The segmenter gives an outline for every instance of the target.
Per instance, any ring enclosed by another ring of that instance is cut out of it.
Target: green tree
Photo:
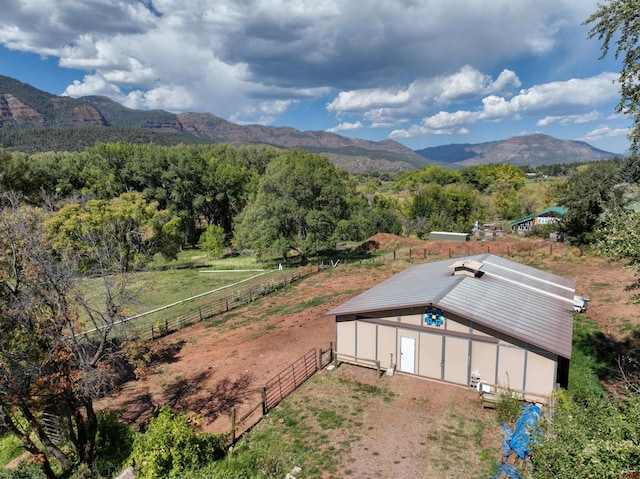
[[[127,272],[140,267],[155,253],[160,253],[170,260],[175,257],[182,243],[180,232],[180,220],[165,210],[158,210],[157,203],[148,204],[140,193],[125,193],[111,200],[90,200],[85,205],[71,204],[64,207],[46,221],[54,243],[54,249],[64,255],[81,254],[88,268],[97,262],[103,269],[105,260],[111,269]]]
[[[640,276],[638,272],[640,269],[640,236],[640,211],[630,211],[619,208],[609,208],[606,213],[604,226],[599,244],[599,248],[603,253],[612,258],[619,261],[627,261],[631,267],[636,270],[636,277],[633,283],[626,288],[629,290],[636,290],[640,289]],[[636,304],[640,303],[640,294],[634,294],[631,299]]]
[[[259,255],[269,254],[278,254],[286,258],[287,253],[291,248],[297,251],[304,257],[329,245],[337,223],[342,219],[347,219],[349,214],[347,196],[353,193],[346,172],[338,169],[324,157],[300,151],[294,150],[280,153],[278,157],[269,163],[264,174],[260,179],[256,194],[239,217],[235,233],[235,243],[241,248],[250,248],[256,250]]]
[[[640,468],[640,430],[637,426],[640,419],[640,396],[634,395],[624,400],[604,396],[591,398],[585,403],[580,402],[563,392],[558,399],[558,405],[546,435],[539,444],[534,446],[532,458],[534,479],[545,479],[587,477],[607,478],[632,477]]]
[[[195,202],[196,212],[202,215],[206,223],[220,225],[227,236],[231,237],[233,230],[233,220],[244,208],[247,204],[251,195],[256,189],[259,177],[256,173],[241,165],[235,165],[227,161],[213,157],[206,162],[206,167],[203,173],[202,182],[202,193],[197,197]]]
[[[134,466],[140,477],[149,479],[164,478],[178,478],[183,477],[185,472],[202,466],[211,461],[225,457],[226,435],[214,435],[203,433],[197,436],[189,420],[191,418],[184,413],[172,413],[168,406],[163,406],[156,417],[151,419],[146,432],[137,436],[133,444],[132,459]]]
[[[616,108],[616,112],[631,116],[634,126],[629,136],[632,151],[637,154],[640,147],[640,84],[637,80],[640,76],[640,18],[638,11],[640,7],[637,0],[607,0],[599,3],[595,13],[588,18],[584,23],[593,25],[588,35],[589,38],[596,38],[602,42],[602,54],[600,58],[605,58],[615,43],[614,57],[618,59],[622,56],[622,68],[618,81],[620,85],[620,100]]]
[[[618,174],[618,180],[623,183],[636,184],[640,184],[640,156],[636,154],[632,154],[622,160]]]
[[[225,232],[223,228],[215,224],[209,226],[202,234],[200,237],[199,244],[200,249],[214,257],[218,257],[221,256],[224,250],[225,240]]]
[[[410,222],[410,230],[416,233],[420,238],[431,231],[443,230],[448,231],[469,232],[474,220],[481,216],[482,202],[477,191],[468,185],[455,184],[444,187],[434,183],[426,185],[414,195],[409,204],[408,215]]]
[[[617,165],[605,162],[602,163],[594,163],[581,167],[570,177],[565,185],[565,189],[558,193],[558,203],[567,208],[567,212],[559,223],[559,228],[567,234],[571,242],[577,245],[585,245],[594,243],[598,233],[598,228],[603,214],[608,206],[616,205],[621,203],[621,191],[615,188],[615,182],[617,175]]]

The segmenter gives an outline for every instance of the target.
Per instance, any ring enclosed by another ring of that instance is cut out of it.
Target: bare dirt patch
[[[399,237],[378,236],[376,242],[392,249],[399,248],[398,260],[385,263],[352,263],[321,271],[275,294],[261,298],[247,306],[165,337],[161,342],[167,353],[163,360],[153,365],[146,379],[125,384],[120,393],[102,401],[100,406],[121,410],[126,420],[141,423],[165,403],[179,410],[197,412],[204,416],[202,427],[205,431],[221,432],[229,430],[231,411],[235,408],[240,416],[259,403],[261,387],[272,377],[312,348],[327,349],[335,337],[335,325],[332,317],[324,316],[325,312],[407,267],[407,250],[400,252],[400,247],[413,248],[412,261],[434,260],[462,254],[495,253],[574,279],[577,294],[591,296],[591,301],[586,316],[597,322],[601,330],[614,339],[622,338],[629,327],[640,325],[640,310],[628,304],[629,293],[623,290],[633,280],[633,272],[619,263],[611,263],[602,258],[582,255],[566,246],[537,240],[515,239],[484,243],[480,242],[458,243],[400,242]],[[443,434],[443,419],[483,414],[473,392],[433,382],[400,376],[381,380],[399,389],[392,416],[387,410],[367,411],[368,430],[362,433],[357,448],[352,448],[348,457],[348,467],[354,477],[467,477],[456,473],[456,461],[435,464],[422,462],[423,456],[444,447],[461,448],[452,435]],[[481,439],[480,447],[499,442],[492,431],[487,438]],[[373,380],[370,370],[354,368]],[[420,411],[424,413],[419,420],[413,420]],[[462,449],[459,461],[466,460]]]

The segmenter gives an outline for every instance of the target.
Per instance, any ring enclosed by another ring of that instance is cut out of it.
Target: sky
[[[584,141],[600,149],[624,155],[628,148],[631,119],[614,114],[619,97],[618,77],[622,64],[610,55],[601,60],[600,41],[588,38],[589,27],[582,24],[597,8],[597,0],[63,0],[3,0],[0,21],[0,73],[54,94],[71,96],[104,95],[135,109],[162,109],[173,112],[209,112],[235,123],[293,127],[300,130],[325,130],[345,136],[379,141],[392,139],[414,149],[457,143],[478,143],[543,132],[560,139]]]

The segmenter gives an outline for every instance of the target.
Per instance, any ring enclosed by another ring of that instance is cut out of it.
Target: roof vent
[[[459,260],[452,264],[449,268],[454,270],[453,275],[463,275],[471,277],[479,277],[483,275],[483,272],[480,271],[483,266],[483,262],[472,260]]]

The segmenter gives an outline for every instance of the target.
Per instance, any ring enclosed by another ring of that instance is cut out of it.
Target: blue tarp
[[[507,457],[514,451],[521,460],[529,455],[530,451],[530,442],[539,432],[538,422],[541,414],[540,407],[536,405],[524,405],[523,410],[516,423],[515,430],[511,431],[507,426],[505,421],[502,426],[505,438],[503,443],[502,452],[503,456]],[[519,475],[516,470],[515,466],[502,462],[499,469],[496,478],[502,473],[513,479],[519,479]]]

